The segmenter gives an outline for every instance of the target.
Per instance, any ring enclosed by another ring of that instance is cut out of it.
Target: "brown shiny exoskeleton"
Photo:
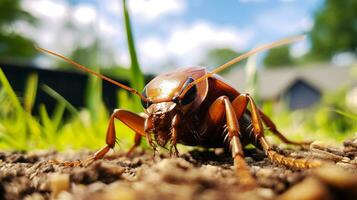
[[[107,152],[115,146],[116,136],[114,120],[119,120],[135,131],[135,143],[128,153],[140,144],[141,138],[145,137],[155,151],[158,146],[165,147],[169,144],[170,154],[178,155],[176,144],[180,144],[192,146],[200,146],[210,148],[225,148],[231,152],[240,182],[246,185],[254,186],[255,182],[244,159],[243,146],[250,143],[263,150],[272,161],[289,167],[300,168],[310,168],[320,164],[317,162],[290,158],[279,154],[271,148],[264,136],[264,125],[284,142],[290,144],[303,145],[308,143],[290,141],[279,132],[274,124],[257,106],[249,94],[242,94],[226,83],[215,73],[257,52],[292,42],[301,37],[295,37],[278,41],[255,49],[234,59],[210,72],[203,67],[197,67],[181,68],[171,72],[159,75],[148,83],[141,94],[137,91],[90,70],[56,53],[40,48],[40,50],[53,54],[86,71],[96,75],[121,87],[139,96],[142,100],[142,104],[145,110],[145,115],[141,115],[122,109],[115,110],[110,119],[106,137],[106,146],[94,154],[88,161],[103,158]]]

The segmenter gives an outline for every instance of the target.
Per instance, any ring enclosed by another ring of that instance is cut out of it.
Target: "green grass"
[[[105,145],[105,136],[109,118],[111,111],[108,111],[102,100],[102,80],[92,76],[89,79],[86,91],[86,107],[80,110],[78,110],[69,102],[54,90],[46,85],[41,85],[38,87],[38,76],[35,74],[30,75],[25,86],[25,92],[21,97],[17,95],[9,83],[0,67],[0,149],[19,150],[48,149],[66,150],[67,149],[84,149],[82,148],[97,149]],[[141,71],[136,52],[130,21],[130,17],[127,9],[125,0],[123,0],[124,22],[127,34],[127,40],[131,61],[131,67],[128,74],[130,74],[130,82],[133,88],[141,91],[144,85],[144,77]],[[31,115],[37,92],[37,88],[39,88],[56,100],[57,104],[51,116],[45,104],[40,104],[39,109],[38,116]],[[142,111],[139,98],[119,89],[118,92],[118,108],[125,108],[135,111]],[[123,124],[116,120],[117,137],[119,141],[120,148],[127,149],[133,144],[134,132]],[[63,114],[67,111],[70,116],[65,119]],[[94,67],[94,71],[100,71],[99,67]]]
[[[52,148],[57,150],[90,148],[91,149],[97,149],[105,144],[105,135],[110,112],[102,105],[97,107],[98,112],[95,119],[91,117],[90,109],[77,110],[59,94],[48,86],[44,85],[40,87],[58,102],[52,114],[49,114],[45,105],[41,104],[39,108],[39,116],[31,115],[32,106],[35,100],[37,84],[37,75],[34,74],[30,76],[26,84],[26,88],[23,101],[17,96],[0,68],[0,81],[1,85],[0,94],[0,108],[1,112],[0,119],[0,149],[19,150],[48,149]],[[117,134],[119,141],[121,147],[126,149],[132,144],[132,140],[134,135],[130,129],[119,122],[116,122]],[[134,107],[130,96],[125,91],[118,91],[119,100],[118,107],[130,109]],[[66,121],[64,118],[64,111],[69,111],[70,116]]]
[[[131,86],[138,91],[142,91],[144,87],[144,77],[142,72],[140,66],[137,56],[134,39],[132,32],[131,22],[129,12],[127,8],[126,1],[127,0],[122,0],[123,6],[124,21],[127,39],[127,42],[131,61],[130,80]],[[134,100],[134,111],[138,111],[137,112],[142,110],[140,101],[139,97],[132,100]]]
[[[286,108],[278,110],[277,111],[271,103],[263,103],[263,109],[272,119],[280,130],[289,138],[296,140],[316,141],[315,140],[324,142],[331,145],[340,145],[345,139],[356,137],[357,127],[356,118],[357,120],[357,114],[349,111],[350,109],[345,105],[344,100],[345,94],[336,93],[326,94],[320,103],[311,108],[303,110],[290,111]],[[280,143],[277,139],[275,143]]]
[[[77,109],[57,92],[46,85],[38,85],[38,78],[37,74],[31,74],[26,82],[24,95],[19,96],[15,93],[0,67],[0,149],[18,150],[51,149],[63,150],[70,149],[98,149],[105,145],[105,138],[110,112],[104,105],[102,99],[102,81],[96,77],[90,77],[86,90],[86,107],[80,110]],[[322,103],[309,111],[296,111],[292,112],[284,109],[278,113],[270,102],[262,104],[263,109],[273,120],[281,131],[290,138],[296,140],[320,140],[335,143],[354,136],[357,131],[357,114],[348,112],[348,109],[344,102],[345,93],[338,92],[324,97]],[[131,61],[130,71],[124,73],[130,77],[130,85],[140,92],[144,86],[144,77],[141,71],[137,56],[130,21],[130,17],[126,5],[127,1],[123,0],[123,9],[127,40]],[[259,102],[258,87],[259,76],[254,56],[246,65],[249,91]],[[118,90],[118,107],[138,112],[142,111],[139,98],[122,90]],[[49,113],[45,104],[39,106],[38,116],[32,115],[38,87],[56,100],[57,104],[53,112]],[[126,150],[133,144],[134,132],[116,119],[117,136],[121,149]],[[65,112],[69,112],[69,117],[64,117]],[[98,66],[92,70],[100,71]]]
[[[80,110],[76,109],[72,104],[54,90],[46,85],[41,85],[38,87],[38,77],[35,73],[30,75],[25,86],[25,92],[21,98],[17,96],[1,69],[0,70],[0,149],[19,150],[48,149],[55,149],[60,150],[89,148],[90,149],[97,149],[101,147],[105,144],[105,135],[110,113],[105,107],[101,99],[101,94],[95,97],[99,99],[95,112],[91,111],[88,107]],[[355,136],[357,129],[357,114],[349,111],[343,100],[346,94],[346,90],[340,91],[324,96],[321,103],[313,108],[308,110],[290,111],[283,109],[278,112],[274,107],[272,103],[267,102],[262,105],[264,112],[270,116],[280,130],[288,137],[295,140],[318,140],[333,144],[339,143],[347,138]],[[39,110],[39,116],[32,115],[34,102],[37,92],[37,88],[39,88],[56,100],[57,104],[52,114],[50,115],[45,104],[40,105]],[[133,144],[134,133],[126,126],[117,120],[116,125],[117,135],[121,149],[126,150]],[[133,110],[139,106],[133,103],[133,98],[138,98],[122,90],[118,90],[118,108]],[[250,80],[250,87],[254,88],[258,87],[256,70],[252,70],[255,71],[254,80]],[[67,111],[70,116],[65,119],[63,114]],[[92,85],[94,94],[98,85]],[[280,143],[277,139],[275,143]]]

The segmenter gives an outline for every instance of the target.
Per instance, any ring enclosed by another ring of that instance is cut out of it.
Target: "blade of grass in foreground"
[[[48,86],[44,84],[41,87],[46,93],[55,99],[59,102],[61,102],[65,104],[67,108],[74,116],[78,116],[79,113],[75,107],[62,96],[54,90]]]
[[[259,97],[259,83],[258,85],[259,79],[257,65],[257,56],[255,55],[253,55],[249,57],[245,67],[245,70],[247,79],[246,83],[248,87],[247,90],[250,94],[255,100],[258,104],[260,102]]]
[[[22,112],[23,110],[21,104],[14,91],[7,79],[1,68],[0,69],[0,80],[1,84],[8,95],[11,102],[17,110],[18,111]]]
[[[4,116],[1,120],[2,129],[0,137],[3,143],[8,147],[12,149],[18,149],[25,150],[27,147],[27,142],[29,138],[29,131],[32,131],[34,126],[29,123],[30,118],[28,116],[25,112],[19,100],[4,73],[0,67],[0,82],[3,90],[4,90],[6,97],[9,101],[10,104],[6,105],[11,107],[11,114]],[[0,105],[2,110],[4,105]]]
[[[30,75],[26,83],[24,97],[24,107],[26,112],[31,113],[35,100],[36,95],[37,91],[38,81],[38,75],[36,74],[30,74]]]
[[[135,46],[131,25],[129,12],[127,8],[126,1],[127,0],[122,1],[123,5],[123,9],[125,25],[127,37],[127,41],[131,60],[130,76],[130,80],[131,86],[135,89],[141,92],[144,86],[144,77],[142,72],[140,68],[139,61],[138,62]],[[135,110],[140,112],[141,108],[140,99],[136,98],[134,99],[135,105]]]
[[[357,115],[352,114],[338,109],[328,109],[331,111],[336,113],[340,115],[348,118],[352,120],[357,121]]]

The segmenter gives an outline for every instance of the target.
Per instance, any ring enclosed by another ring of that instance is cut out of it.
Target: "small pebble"
[[[258,170],[256,174],[257,177],[269,177],[273,175],[273,171],[272,169],[264,168],[259,170]]]
[[[325,166],[321,168],[316,169],[314,172],[315,175],[325,183],[340,189],[353,188],[353,187],[357,188],[357,176],[356,174],[352,174],[348,172],[344,169],[340,167],[338,167],[334,165],[328,165],[330,166]]]
[[[321,141],[315,141],[310,144],[310,149],[318,149],[322,150],[326,149],[327,146],[326,143],[325,143]]]
[[[294,186],[281,195],[278,199],[281,200],[327,200],[332,198],[328,191],[328,190],[320,181],[315,178],[310,177],[299,183]]]
[[[59,193],[56,199],[57,200],[75,200],[75,197],[70,193],[66,191],[63,191]]]
[[[263,197],[264,198],[269,199],[273,199],[274,195],[274,194],[273,190],[266,188],[259,188],[258,191],[259,195]]]
[[[53,197],[55,197],[56,198],[60,192],[64,191],[69,189],[70,185],[70,183],[69,174],[65,174],[53,173],[55,174],[51,174],[49,178],[50,188],[50,189],[52,192]]]
[[[30,195],[29,195],[24,198],[24,200],[45,200],[45,198],[39,193],[34,193]]]
[[[112,184],[106,189],[104,191],[102,195],[101,194],[99,199],[108,200],[134,200],[135,198],[135,194],[131,189],[125,188],[121,186],[118,184]]]
[[[340,161],[343,162],[349,162],[351,159],[347,157],[342,157],[344,158]]]

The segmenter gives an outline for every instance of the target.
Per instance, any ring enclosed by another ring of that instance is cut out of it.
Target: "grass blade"
[[[75,116],[79,116],[77,115],[79,114],[76,108],[62,96],[54,90],[48,86],[44,84],[41,87],[45,92],[53,98],[57,100],[57,101],[62,103],[66,105],[67,109]]]
[[[7,79],[1,68],[0,69],[0,80],[1,84],[9,97],[10,100],[13,105],[19,112],[23,112],[23,109],[20,102],[15,93],[13,89]]]
[[[43,125],[45,136],[48,138],[46,139],[50,139],[51,136],[53,136],[54,131],[53,129],[52,122],[49,116],[46,108],[44,104],[41,104],[40,107],[40,113],[39,111],[40,117]]]
[[[259,94],[258,76],[257,63],[257,59],[256,55],[253,55],[249,57],[245,67],[246,74],[247,80],[247,90],[250,94],[255,100],[257,102],[259,102],[259,97],[258,92]]]
[[[139,61],[138,62],[135,46],[131,25],[129,12],[127,8],[126,1],[127,0],[123,0],[123,9],[125,26],[127,38],[127,40],[130,56],[131,62],[130,75],[130,79],[131,87],[141,92],[144,86],[144,77],[142,72],[140,68]],[[135,105],[135,110],[139,112],[141,108],[140,99],[136,98],[134,99]]]
[[[30,74],[30,75],[26,83],[24,97],[24,107],[26,112],[31,113],[35,100],[36,95],[37,91],[38,81],[38,75],[36,74]]]
[[[51,117],[52,123],[53,121],[54,130],[57,131],[63,117],[64,112],[66,108],[66,105],[64,103],[60,102],[59,101],[55,108]]]
[[[352,114],[338,109],[329,109],[329,110],[338,114],[345,117],[355,121],[357,121],[357,115]]]

